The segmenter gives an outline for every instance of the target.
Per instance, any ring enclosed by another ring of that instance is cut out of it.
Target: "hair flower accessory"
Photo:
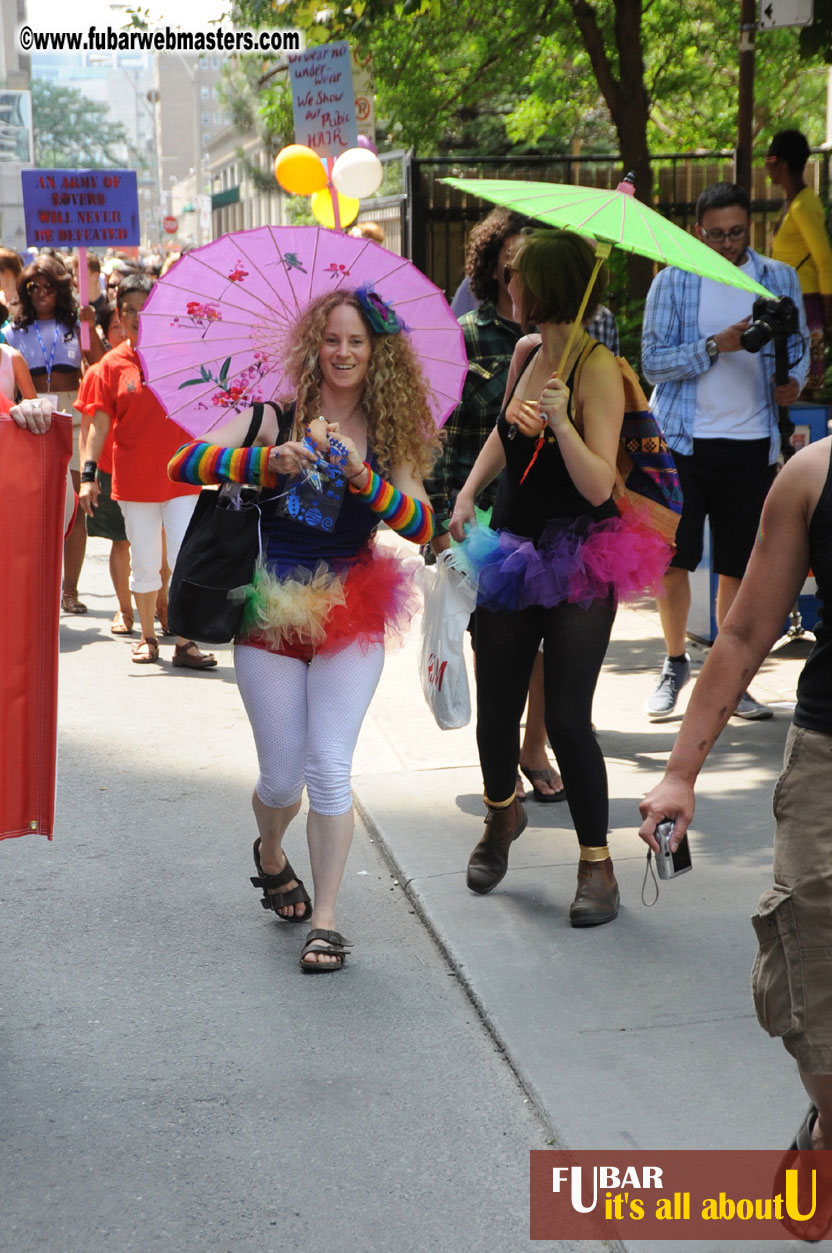
[[[372,330],[380,334],[397,334],[406,328],[397,316],[391,305],[387,304],[369,285],[364,285],[354,292],[357,299]]]

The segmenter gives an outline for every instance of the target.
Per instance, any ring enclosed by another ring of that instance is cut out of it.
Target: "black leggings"
[[[569,603],[550,609],[535,606],[515,612],[492,612],[478,607],[475,619],[477,694],[477,738],[486,798],[496,803],[514,795],[520,747],[520,724],[535,658],[541,639],[544,644],[545,723],[548,737],[557,759],[580,845],[599,846],[607,844],[608,818],[608,789],[605,762],[591,725],[592,700],[616,615],[612,595],[604,601],[594,601],[588,610]]]

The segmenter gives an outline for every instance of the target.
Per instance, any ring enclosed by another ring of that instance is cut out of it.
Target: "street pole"
[[[756,0],[740,0],[739,72],[737,134],[735,161],[735,181],[751,193],[752,152],[754,116],[754,86],[756,15]]]

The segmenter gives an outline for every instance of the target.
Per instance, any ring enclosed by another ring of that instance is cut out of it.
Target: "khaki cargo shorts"
[[[761,895],[757,914],[752,919],[759,947],[752,974],[752,989],[758,1021],[771,1036],[779,1037],[807,1074],[832,1074],[832,736],[791,725],[786,741],[783,770],[774,790],[773,807],[776,824],[774,847],[774,886]]]

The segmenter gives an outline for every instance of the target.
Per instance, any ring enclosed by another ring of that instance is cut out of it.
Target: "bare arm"
[[[105,353],[104,346],[95,326],[95,309],[90,305],[84,305],[79,311],[79,320],[88,324],[90,329],[90,348],[84,351],[83,355],[88,364],[93,364],[101,360]]]
[[[697,682],[663,778],[640,805],[643,821],[639,835],[657,852],[654,834],[657,823],[667,817],[675,822],[673,845],[677,844],[692,820],[695,805],[694,784],[701,768],[744,691],[777,638],[809,570],[809,521],[828,469],[830,441],[826,439],[794,456],[777,478],[767,498],[757,542],[734,604],[721,628]]]
[[[202,436],[203,441],[220,447],[231,448],[242,447],[255,412],[251,407],[235,415],[219,426],[213,428]],[[264,405],[262,424],[254,441],[254,446],[274,446],[278,440],[278,424],[276,412],[272,405]]]
[[[111,420],[109,415],[103,410],[97,410],[93,416],[85,443],[84,464],[88,461],[98,462],[106,440]],[[101,489],[96,481],[85,481],[80,483],[79,496],[79,506],[87,516],[92,517],[94,509],[97,508]],[[83,424],[79,446],[84,450]]]
[[[399,491],[417,500],[430,507],[430,501],[422,479],[413,465],[409,461],[399,465],[393,465],[390,470],[389,481]]]
[[[12,365],[15,384],[23,399],[35,399],[37,395],[37,390],[33,382],[28,365],[20,352],[13,349]]]
[[[457,497],[449,529],[453,538],[460,541],[464,538],[465,526],[475,518],[474,502],[478,494],[501,473],[505,465],[505,454],[498,431],[495,425],[478,456],[466,481]]]

